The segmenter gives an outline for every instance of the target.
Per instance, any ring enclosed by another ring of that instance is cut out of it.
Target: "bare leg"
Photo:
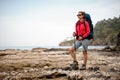
[[[83,51],[84,59],[84,63],[86,66],[87,62],[87,57],[88,59],[87,55],[87,51]]]
[[[71,47],[73,48],[69,48],[71,49],[69,50],[72,58],[73,58],[74,61],[77,61],[75,51],[74,47]]]

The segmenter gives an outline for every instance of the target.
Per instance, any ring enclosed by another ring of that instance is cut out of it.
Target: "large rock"
[[[115,48],[115,50],[119,50],[120,52],[120,31],[117,37],[117,40]]]

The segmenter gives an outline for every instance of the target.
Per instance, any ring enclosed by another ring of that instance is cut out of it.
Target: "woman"
[[[82,46],[84,58],[84,61],[82,67],[81,66],[80,70],[85,70],[86,69],[87,57],[87,51],[89,40],[88,41],[87,37],[90,33],[90,30],[89,25],[87,21],[85,21],[84,16],[85,16],[85,12],[81,11],[79,11],[77,15],[78,19],[79,19],[76,24],[75,30],[77,31],[73,32],[73,36],[76,37],[76,40],[73,46],[73,47],[70,48],[70,52],[73,59],[73,64],[71,65],[76,66],[78,66],[78,60],[77,62],[75,51],[81,46]]]

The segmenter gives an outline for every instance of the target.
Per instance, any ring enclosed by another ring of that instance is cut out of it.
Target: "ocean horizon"
[[[49,48],[47,49],[56,48],[63,48],[64,49],[72,47],[70,46],[0,46],[0,50],[11,49],[17,49],[26,50],[30,50],[34,48]],[[106,47],[107,46],[88,46],[88,49],[99,49],[100,50]],[[81,46],[80,48],[82,48]]]

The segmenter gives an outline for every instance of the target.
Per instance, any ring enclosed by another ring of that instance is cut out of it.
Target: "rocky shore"
[[[36,48],[29,50],[11,49],[0,50],[0,80],[120,80],[120,51],[112,51],[94,50],[89,50],[88,53],[88,58],[87,69],[82,71],[78,69],[79,70],[73,70],[69,69],[69,64],[73,63],[72,62],[72,59],[69,53],[68,49],[57,49],[53,48],[49,49],[45,48]],[[81,50],[76,51],[77,57],[79,63],[79,67],[81,67],[83,60],[83,56]]]

